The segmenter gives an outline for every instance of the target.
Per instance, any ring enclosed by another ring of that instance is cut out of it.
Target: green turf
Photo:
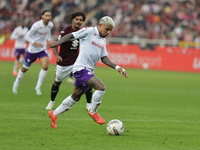
[[[106,120],[106,124],[98,125],[89,117],[85,108],[86,104],[85,96],[76,104],[72,108],[71,110],[60,115],[57,121],[58,129],[52,129],[50,125],[50,121],[47,114],[48,111],[44,109],[50,99],[50,92],[51,86],[54,80],[54,65],[50,65],[49,70],[42,87],[42,97],[36,96],[34,89],[40,69],[39,64],[33,64],[30,69],[25,75],[19,87],[18,95],[12,94],[12,85],[15,79],[12,75],[13,62],[0,62],[0,66],[1,70],[0,75],[1,80],[0,87],[0,150],[94,150],[173,150],[200,150],[200,74],[194,73],[188,73],[127,69],[128,76],[130,78],[126,79],[114,70],[109,68],[96,68],[95,74],[106,84],[106,93],[103,98],[102,103],[98,110],[99,114]],[[106,125],[111,119],[120,119],[124,124],[125,130],[121,136],[110,136],[106,131]],[[69,83],[65,80],[61,86],[56,99],[56,107],[61,103],[64,98],[71,94],[73,88],[73,84]]]

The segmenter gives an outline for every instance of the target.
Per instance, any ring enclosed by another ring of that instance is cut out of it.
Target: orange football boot
[[[57,127],[56,123],[57,117],[53,115],[53,110],[52,110],[48,112],[51,122],[51,124],[52,128],[56,129]]]
[[[91,118],[97,123],[100,124],[104,124],[105,122],[105,121],[97,112],[93,114],[90,113],[90,109],[88,112],[88,113]]]
[[[18,72],[17,71],[13,71],[12,74],[12,75],[17,76]]]

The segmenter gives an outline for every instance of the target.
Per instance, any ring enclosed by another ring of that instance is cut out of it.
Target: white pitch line
[[[127,119],[119,119],[124,122],[126,121],[131,122],[162,122],[177,123],[200,123],[200,121],[190,121],[192,120],[188,121],[174,120],[146,120],[140,119],[142,120]],[[18,117],[20,118],[14,117],[0,117],[0,119],[11,119],[26,120],[49,120],[49,117],[43,118],[24,118]],[[91,120],[91,118],[59,118],[59,120],[69,120],[78,121],[82,121]],[[113,120],[111,119],[104,119],[107,121]]]

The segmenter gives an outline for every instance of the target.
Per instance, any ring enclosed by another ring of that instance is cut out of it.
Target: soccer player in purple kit
[[[57,47],[55,48],[53,48],[54,54],[56,55],[57,61],[55,72],[55,79],[51,89],[51,99],[47,106],[46,105],[46,109],[51,109],[54,107],[55,103],[55,98],[59,90],[59,87],[64,79],[70,75],[72,71],[73,65],[77,58],[79,53],[79,41],[77,38],[76,40],[72,40],[61,44],[59,53],[58,55],[58,51]],[[85,20],[86,19],[86,15],[84,11],[76,10],[71,15],[71,17],[72,25],[66,27],[61,31],[59,37],[58,35],[58,40],[64,36],[65,35],[79,30],[80,29],[82,24]],[[89,89],[86,93],[85,92],[87,101],[86,108],[88,111],[91,107],[91,102],[92,92],[92,88],[89,88]]]
[[[26,54],[23,66],[24,67],[20,68],[17,76],[13,84],[13,88],[12,90],[14,94],[17,94],[20,81],[21,81],[25,73],[30,67],[33,62],[35,62],[37,58],[39,58],[42,68],[40,71],[36,87],[35,88],[36,93],[38,96],[42,95],[41,90],[41,88],[42,84],[47,72],[49,64],[49,61],[48,54],[46,46],[46,42],[51,40],[51,30],[53,27],[53,23],[49,20],[51,20],[51,11],[47,9],[42,11],[42,19],[34,23],[31,28],[28,32],[25,37],[26,40],[30,43],[27,51]]]
[[[69,110],[75,103],[79,101],[81,97],[85,92],[90,87],[94,88],[95,90],[92,97],[92,104],[91,109],[87,110],[89,115],[96,123],[100,124],[104,124],[105,120],[96,112],[100,104],[105,93],[105,86],[103,82],[94,75],[95,67],[96,63],[100,58],[103,63],[112,68],[115,69],[125,77],[128,78],[126,71],[121,67],[111,62],[107,56],[108,54],[106,48],[106,41],[105,37],[110,33],[115,26],[114,20],[108,16],[104,16],[106,17],[101,18],[98,26],[94,27],[86,27],[78,31],[63,36],[60,40],[56,41],[52,41],[47,43],[47,47],[50,48],[56,47],[65,42],[69,41],[73,39],[80,39],[80,51],[78,57],[75,62],[73,68],[73,73],[76,80],[74,86],[72,94],[65,98],[61,104],[54,110],[48,112],[51,122],[52,128],[56,129],[57,127],[56,122],[57,118],[60,114]]]
[[[16,27],[12,33],[10,38],[15,40],[15,46],[14,44],[15,50],[15,52],[16,60],[15,60],[12,74],[15,76],[17,76],[17,71],[18,65],[20,61],[20,57],[21,55],[23,59],[21,60],[23,61],[25,57],[26,51],[27,42],[26,41],[25,36],[28,31],[28,29],[25,25],[24,21],[21,20],[20,22],[20,26]]]

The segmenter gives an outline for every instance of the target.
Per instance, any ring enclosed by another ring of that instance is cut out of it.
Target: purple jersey
[[[60,50],[59,54],[62,58],[63,61],[61,62],[56,63],[61,66],[66,66],[73,65],[76,60],[79,53],[79,40],[77,39],[75,40],[69,41],[61,44],[60,46]],[[68,26],[62,30],[59,36],[60,37],[62,37],[67,34],[74,32],[74,29],[73,31],[72,26]]]

